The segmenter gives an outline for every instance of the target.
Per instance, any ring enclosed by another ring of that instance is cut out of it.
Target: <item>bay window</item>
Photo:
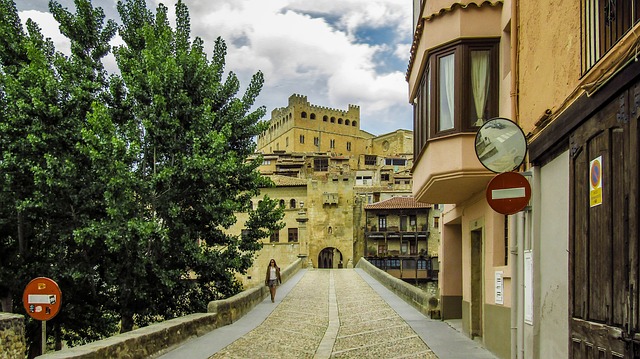
[[[474,132],[488,119],[498,116],[498,67],[499,55],[498,50],[499,38],[489,38],[487,39],[463,39],[434,50],[430,53],[421,77],[414,102],[414,153],[416,157],[430,139],[461,132]]]

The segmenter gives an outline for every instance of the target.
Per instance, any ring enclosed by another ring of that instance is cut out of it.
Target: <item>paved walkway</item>
[[[302,270],[278,289],[275,304],[268,298],[259,304],[248,314],[233,324],[219,328],[160,357],[164,359],[185,358],[356,358],[496,358],[477,344],[442,321],[430,320],[360,269],[340,269],[336,270]]]

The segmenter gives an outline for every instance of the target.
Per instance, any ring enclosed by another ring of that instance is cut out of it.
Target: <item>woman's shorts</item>
[[[276,279],[274,280],[269,280],[268,282],[268,286],[271,287],[276,287],[278,282],[278,280]]]

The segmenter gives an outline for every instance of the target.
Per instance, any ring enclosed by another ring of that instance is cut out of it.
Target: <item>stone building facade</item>
[[[274,258],[280,267],[285,267],[298,258],[304,258],[307,264],[316,268],[337,268],[354,266],[365,253],[364,238],[366,217],[364,209],[367,205],[397,196],[411,197],[412,131],[402,129],[376,137],[360,129],[359,106],[350,105],[346,111],[310,104],[305,96],[295,94],[289,97],[287,107],[277,109],[272,112],[269,129],[258,137],[258,151],[263,161],[260,172],[273,180],[275,187],[264,188],[256,202],[264,195],[278,199],[285,209],[284,228],[277,234],[263,240],[263,248],[256,256],[254,265],[245,276],[239,276],[246,287],[258,285],[264,281],[264,271],[270,258]],[[230,231],[240,234],[245,218],[243,214],[238,214],[238,222]]]

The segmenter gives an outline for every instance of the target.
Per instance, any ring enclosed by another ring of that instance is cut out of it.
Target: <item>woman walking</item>
[[[277,285],[281,284],[280,268],[277,265],[275,260],[271,259],[268,267],[267,268],[265,281],[265,285],[269,287],[271,297],[271,301],[274,302],[276,291]]]

